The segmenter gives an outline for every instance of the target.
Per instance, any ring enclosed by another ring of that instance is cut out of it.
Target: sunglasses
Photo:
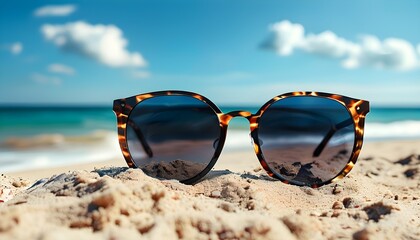
[[[338,95],[318,92],[294,92],[276,96],[262,106],[255,114],[245,111],[235,111],[224,113],[212,102],[204,96],[195,93],[182,91],[160,91],[142,94],[114,101],[113,109],[117,116],[119,144],[128,166],[140,168],[149,176],[166,179],[175,179],[186,184],[193,184],[207,174],[212,168],[220,155],[225,142],[229,121],[235,117],[245,117],[249,122],[253,146],[260,163],[268,175],[285,183],[316,188],[340,179],[347,175],[356,162],[362,147],[365,117],[369,110],[369,102]]]

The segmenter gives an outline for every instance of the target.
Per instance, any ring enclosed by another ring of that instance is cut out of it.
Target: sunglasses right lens
[[[258,131],[258,138],[262,154],[267,164],[274,174],[283,179],[287,180],[293,184],[309,186],[322,183],[332,179],[336,176],[344,169],[352,154],[355,140],[355,129],[352,117],[345,106],[334,100],[326,98],[310,96],[297,96],[283,99],[273,103],[265,110],[260,119]]]
[[[195,98],[188,96],[170,95],[168,96],[158,96],[144,100],[135,106],[128,117],[126,138],[130,154],[136,166],[140,168],[147,174],[154,177],[184,181],[195,177],[207,167],[211,161],[216,151],[221,135],[221,130],[218,117],[214,110],[207,104]]]

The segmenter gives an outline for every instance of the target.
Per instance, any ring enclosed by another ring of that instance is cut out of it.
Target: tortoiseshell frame
[[[118,129],[118,135],[120,147],[124,157],[129,167],[134,168],[136,167],[128,149],[126,137],[126,126],[131,110],[139,103],[147,99],[159,96],[177,95],[188,96],[195,98],[207,104],[218,116],[220,128],[220,138],[214,154],[210,162],[206,168],[197,175],[181,182],[188,184],[192,184],[196,182],[209,172],[213,167],[221,153],[224,145],[227,133],[228,125],[231,119],[235,117],[245,117],[250,123],[251,137],[253,141],[254,150],[262,166],[269,176],[276,178],[285,183],[299,185],[295,183],[291,183],[286,179],[273,173],[267,164],[261,151],[258,136],[259,119],[269,106],[282,99],[290,97],[303,96],[313,96],[327,98],[338,102],[342,105],[346,107],[353,119],[355,129],[354,147],[349,160],[345,167],[333,178],[319,184],[314,184],[309,187],[316,188],[334,182],[346,176],[354,166],[361,150],[363,142],[363,138],[365,117],[369,110],[369,102],[335,94],[324,93],[320,92],[292,92],[276,96],[266,103],[254,114],[247,111],[235,111],[227,113],[222,113],[220,109],[212,102],[204,96],[195,93],[183,91],[169,90],[171,91],[163,91],[147,93],[121,99],[114,100],[113,109],[117,117]]]

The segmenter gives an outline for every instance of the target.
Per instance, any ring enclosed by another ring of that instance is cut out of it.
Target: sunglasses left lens
[[[147,99],[141,102],[135,106],[128,117],[126,137],[129,151],[136,166],[140,168],[147,174],[154,177],[169,179],[176,179],[180,181],[185,181],[193,178],[200,174],[209,165],[216,151],[221,135],[221,130],[218,117],[214,110],[207,104],[195,98],[189,96],[169,95],[167,96],[159,96]]]

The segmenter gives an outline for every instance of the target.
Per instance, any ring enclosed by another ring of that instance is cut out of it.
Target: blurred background
[[[420,2],[415,0],[390,1],[282,1],[220,0],[204,1],[185,0],[177,1],[150,0],[136,1],[18,1],[3,2],[0,11],[0,173],[122,158],[117,142],[115,115],[112,111],[112,100],[147,92],[172,89],[197,92],[209,98],[223,110],[239,109],[256,112],[261,105],[276,95],[292,91],[319,91],[339,94],[370,101],[372,109],[367,118],[366,141],[420,139]],[[240,138],[239,133],[249,132],[244,123],[235,119],[230,127],[231,148],[250,147],[249,140]]]

